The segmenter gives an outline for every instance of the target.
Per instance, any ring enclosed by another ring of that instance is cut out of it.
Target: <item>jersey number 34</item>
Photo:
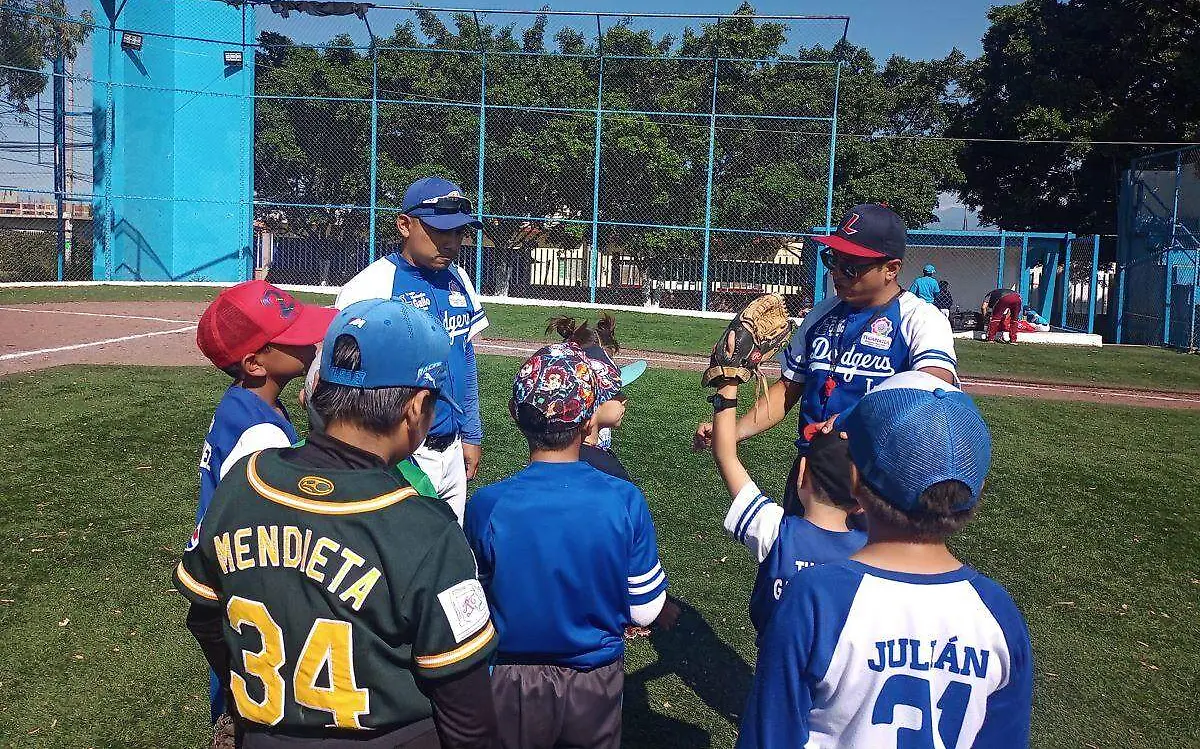
[[[333,726],[340,728],[362,728],[359,718],[369,712],[369,691],[357,687],[353,661],[352,628],[349,622],[319,618],[313,623],[295,666],[292,681],[292,691],[296,702],[306,707],[329,712],[333,715]],[[258,652],[242,651],[243,671],[262,682],[263,698],[258,702],[250,696],[245,678],[235,669],[231,671],[231,687],[239,713],[248,720],[273,726],[284,718],[287,686],[281,671],[286,661],[283,632],[262,602],[234,596],[229,601],[226,612],[230,626],[240,635],[246,625],[255,628],[261,636],[262,647]],[[318,676],[328,669],[328,687],[317,686]]]

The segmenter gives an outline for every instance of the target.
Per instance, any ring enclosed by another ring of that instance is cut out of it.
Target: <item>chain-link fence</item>
[[[0,188],[20,192],[23,202],[78,203],[96,209],[96,252],[90,268],[63,250],[57,204],[49,226],[25,227],[58,235],[51,255],[40,241],[20,262],[4,260],[1,269],[11,278],[237,280],[254,274],[281,282],[336,285],[398,245],[395,221],[406,185],[431,173],[453,180],[473,202],[486,229],[468,238],[459,260],[484,293],[500,296],[658,305],[695,309],[728,308],[753,289],[778,289],[799,309],[812,304],[816,257],[802,249],[807,228],[829,222],[839,64],[833,50],[846,37],[846,17],[662,16],[440,10],[363,4],[178,0],[171,8],[153,2],[95,3],[96,18],[57,19],[22,3],[5,4],[6,17],[52,25],[81,46],[72,63],[69,49],[53,71],[3,64],[6,73],[39,77],[53,108],[40,102],[25,144],[52,162],[3,171]]]
[[[1120,205],[1118,259],[1118,314],[1115,320],[1115,335],[1118,342],[1166,345],[1186,350],[1196,350],[1200,345],[1200,207],[1200,148],[1191,147],[1135,159],[1123,181]]]

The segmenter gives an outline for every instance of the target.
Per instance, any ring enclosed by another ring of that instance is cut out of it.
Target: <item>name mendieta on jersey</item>
[[[294,569],[338,596],[343,602],[350,602],[353,610],[359,610],[382,576],[380,570],[373,566],[364,571],[365,558],[348,547],[326,536],[315,538],[312,530],[293,525],[256,525],[218,534],[212,538],[216,559],[223,575],[230,575],[240,571],[262,567]],[[337,571],[330,576],[331,564],[338,564],[337,555],[342,559]]]

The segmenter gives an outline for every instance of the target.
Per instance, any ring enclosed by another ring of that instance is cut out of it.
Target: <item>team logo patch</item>
[[[197,524],[191,537],[185,547],[185,552],[189,552],[198,547],[200,539],[200,523]]]
[[[448,286],[448,302],[450,306],[457,307],[467,307],[468,303],[467,299],[463,292],[462,288],[455,281],[451,281]]]
[[[402,293],[396,298],[401,301],[420,310],[428,311],[431,305],[431,301],[428,295],[424,292],[418,291]]]
[[[871,327],[871,331],[877,335],[882,336],[890,336],[894,328],[892,321],[885,317],[880,317],[873,321]]]
[[[276,306],[278,308],[281,318],[286,319],[290,318],[295,309],[295,301],[277,290],[270,289],[265,292],[260,301],[264,307]]]
[[[437,378],[444,375],[445,363],[440,361],[436,361],[425,365],[418,370],[416,379],[420,383],[427,383],[432,387],[438,387],[438,383]]]
[[[335,487],[333,482],[323,477],[310,475],[304,477],[299,480],[298,485],[299,489],[307,494],[315,496],[326,496],[333,492]]]
[[[350,320],[347,325],[351,327],[355,327],[361,329],[365,326],[366,322],[364,318],[357,317]]]
[[[438,599],[445,613],[457,643],[461,643],[480,630],[489,620],[489,609],[484,591],[477,579],[463,581],[439,593]]]
[[[892,345],[892,337],[877,334],[872,332],[864,332],[860,338],[860,343],[868,347],[881,350],[889,350]]]

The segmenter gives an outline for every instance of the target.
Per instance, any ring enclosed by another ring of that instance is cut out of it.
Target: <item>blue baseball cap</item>
[[[923,271],[925,275],[931,275],[931,276],[936,274],[936,267],[932,264],[927,264],[923,267]]]
[[[970,488],[970,499],[951,509],[955,511],[967,510],[977,503],[990,465],[991,437],[987,426],[970,397],[957,388],[925,372],[908,371],[890,377],[865,396],[845,415],[842,424],[847,434],[850,454],[863,482],[882,499],[906,514],[918,509],[920,496],[932,485],[949,480],[960,481]]]
[[[439,177],[427,177],[416,181],[407,189],[404,195],[401,212],[418,218],[424,223],[436,229],[445,231],[466,227],[482,228],[482,224],[472,213],[472,202],[464,196],[459,186]]]
[[[319,378],[329,383],[366,389],[390,387],[417,387],[437,391],[438,399],[445,402],[459,414],[463,411],[447,392],[450,340],[443,326],[429,313],[400,301],[388,299],[374,299],[356,302],[338,313],[329,327],[322,349]],[[360,366],[356,371],[334,366],[332,360],[335,342],[343,334],[354,338],[360,350]]]

